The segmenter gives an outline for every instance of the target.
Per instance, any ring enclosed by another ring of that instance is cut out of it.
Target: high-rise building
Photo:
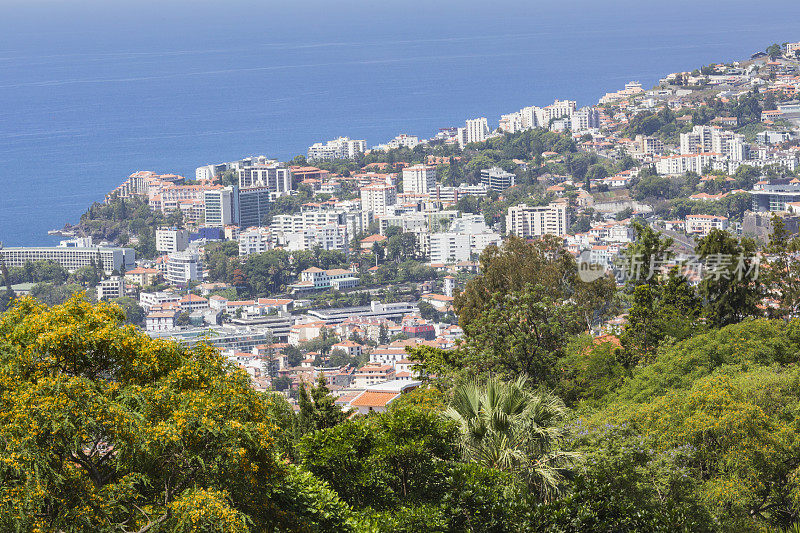
[[[292,190],[292,176],[291,169],[287,168],[276,162],[267,164],[258,164],[250,166],[246,166],[238,169],[239,188],[242,189],[252,187],[263,187],[267,189],[276,196],[280,196],[285,194]]]
[[[361,201],[361,209],[364,217],[376,217],[386,215],[388,207],[396,204],[397,196],[395,186],[381,183],[373,183],[360,189]]]
[[[402,170],[403,182],[403,193],[414,193],[429,194],[435,192],[436,182],[436,167],[424,165],[415,165]]]
[[[271,190],[267,187],[247,187],[238,190],[238,220],[241,229],[264,225],[266,221],[266,217],[269,212],[270,206]]]
[[[600,124],[600,111],[596,108],[587,106],[573,112],[570,117],[570,129],[575,132],[599,128]]]
[[[230,186],[220,189],[208,190],[204,191],[205,217],[205,226],[222,228],[229,225],[238,223],[238,188]]]
[[[491,168],[481,170],[481,182],[487,189],[501,192],[515,185],[516,174],[504,171],[501,167],[493,167]]]
[[[460,147],[463,149],[467,144],[479,142],[484,142],[490,133],[487,120],[484,116],[479,118],[467,120],[464,128],[459,128],[458,133],[458,139]]]
[[[448,233],[434,233],[430,235],[430,263],[451,264],[470,260],[470,234],[456,233],[446,232]]]
[[[157,251],[168,253],[182,251],[188,247],[189,241],[189,233],[187,229],[174,228],[160,228],[156,230],[155,239]]]
[[[554,202],[546,206],[535,206],[521,205],[509,207],[506,217],[506,232],[525,238],[548,234],[557,235],[565,235],[569,226],[569,218],[566,203]]]
[[[185,251],[169,254],[167,264],[165,279],[172,284],[180,286],[184,286],[193,281],[201,281],[203,278],[203,266],[201,254],[194,252]]]

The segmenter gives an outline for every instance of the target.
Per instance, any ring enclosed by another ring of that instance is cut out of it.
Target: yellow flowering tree
[[[0,319],[0,530],[63,531],[263,531],[349,529],[348,509],[325,484],[276,460],[274,442],[280,430],[269,420],[275,398],[252,390],[246,374],[230,367],[214,348],[202,345],[188,350],[171,341],[155,340],[122,323],[125,318],[118,306],[88,303],[78,295],[62,305],[50,308],[30,298],[20,299]]]

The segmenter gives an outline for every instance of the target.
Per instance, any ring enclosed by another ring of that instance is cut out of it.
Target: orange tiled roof
[[[350,405],[354,407],[384,407],[394,399],[400,396],[400,394],[396,392],[366,391],[350,402]]]

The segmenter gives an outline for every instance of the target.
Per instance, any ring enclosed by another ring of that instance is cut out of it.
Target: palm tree
[[[521,377],[511,382],[502,382],[492,377],[484,383],[472,382],[457,387],[450,405],[445,414],[457,423],[461,430],[463,454],[465,458],[486,466],[511,472],[520,476],[530,488],[546,501],[558,493],[561,483],[574,465],[578,455],[558,449],[566,434],[561,423],[566,412],[566,408],[560,399],[548,393],[534,393],[528,389],[526,379]]]

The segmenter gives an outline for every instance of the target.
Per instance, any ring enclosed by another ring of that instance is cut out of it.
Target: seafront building
[[[115,271],[122,272],[136,267],[135,251],[130,248],[94,246],[77,246],[61,245],[54,247],[4,247],[0,246],[0,256],[8,267],[23,267],[28,261],[54,261],[70,272],[86,266],[96,266],[102,269],[107,275]]]
[[[366,140],[352,140],[347,137],[341,137],[328,141],[324,144],[320,143],[316,143],[308,148],[307,155],[307,160],[321,160],[319,161],[342,159],[354,159],[357,155],[365,152],[367,148]]]

